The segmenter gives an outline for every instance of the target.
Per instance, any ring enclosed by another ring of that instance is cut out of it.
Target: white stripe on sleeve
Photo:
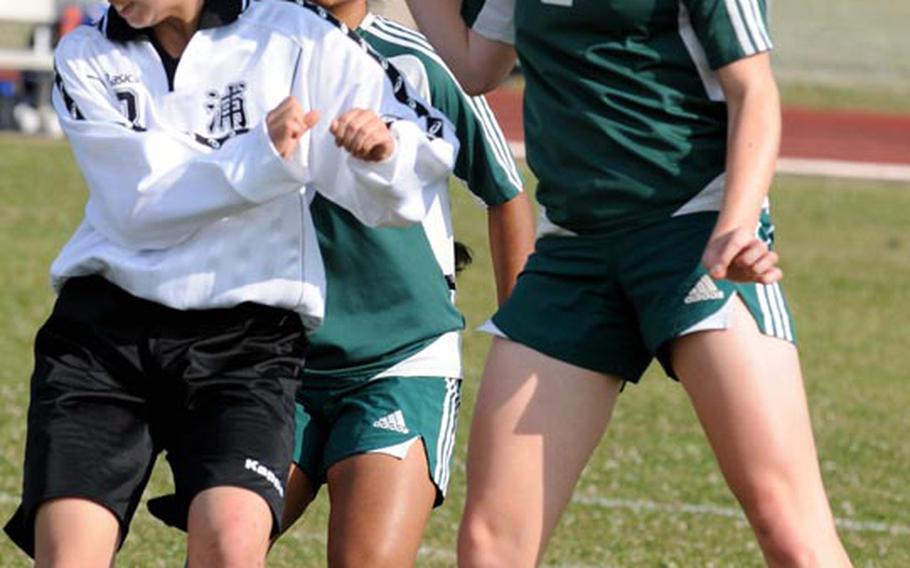
[[[754,47],[747,31],[738,7],[738,0],[724,0],[727,12],[734,30],[736,36],[741,48],[746,55],[752,55],[756,52],[756,48]]]
[[[739,7],[744,19],[747,30],[754,43],[757,52],[767,51],[768,47],[765,42],[760,31],[760,25],[756,18],[755,7],[755,0],[738,0]]]
[[[765,45],[765,51],[770,50],[773,46],[761,10],[758,0],[750,0],[751,5],[758,31]]]

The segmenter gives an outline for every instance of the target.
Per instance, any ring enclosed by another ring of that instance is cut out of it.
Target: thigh
[[[135,345],[127,340],[132,330],[100,325],[97,318],[105,314],[80,314],[73,305],[85,302],[89,307],[81,312],[100,309],[89,300],[65,288],[51,317],[38,333],[35,343],[35,368],[32,378],[26,442],[22,505],[5,528],[13,540],[28,553],[34,554],[34,526],[36,513],[43,503],[62,498],[76,498],[111,514],[117,519],[121,540],[125,538],[128,526],[149,476],[155,455],[155,448],[149,430],[146,400],[141,386],[143,372],[138,364]],[[68,530],[67,523],[50,523],[50,529]],[[112,310],[123,310],[129,306],[115,305]]]
[[[738,299],[742,301],[762,334],[795,342],[795,329],[780,284],[765,285],[712,279],[701,263],[701,257],[716,220],[716,212],[683,215],[623,235],[623,245],[633,252],[622,266],[620,279],[638,314],[642,335],[649,351],[657,356],[669,376],[678,376],[669,359],[669,345],[676,338],[701,331],[726,329],[730,326],[733,300]],[[757,232],[771,247],[771,221],[766,211],[761,218]]]
[[[366,453],[355,455],[336,463],[328,470],[327,481],[331,503],[328,551],[329,565],[333,567],[354,567],[363,566],[395,568],[414,565],[422,536],[437,495],[437,489],[428,473],[429,467],[423,442],[417,440],[402,458],[380,453]]]
[[[60,565],[81,566],[111,566],[120,540],[120,526],[117,516],[109,509],[95,502],[83,499],[63,498],[48,501],[40,506],[35,519],[35,566],[56,566]]]
[[[324,469],[329,470],[335,465],[351,457],[366,454],[381,454],[403,461],[413,445],[420,446],[425,466],[423,473],[435,489],[434,504],[440,505],[444,500],[450,475],[450,462],[454,447],[461,397],[461,380],[439,377],[405,377],[393,376],[363,382],[355,388],[346,389],[332,404],[328,416],[332,424],[324,449]]]
[[[303,470],[295,464],[291,464],[286,487],[285,500],[282,518],[282,533],[287,532],[302,515],[317,495],[320,485],[312,481],[311,477]]]
[[[497,338],[493,342],[477,397],[470,434],[467,469],[468,492],[462,531],[471,530],[471,523],[478,522],[487,531],[514,544],[522,557],[516,565],[534,565],[570,498],[579,477],[604,432],[620,389],[621,380],[558,361],[517,343]]]
[[[755,490],[770,485],[780,487],[790,495],[790,501],[806,514],[803,519],[816,519],[827,510],[818,464],[797,351],[792,343],[764,335],[757,327],[754,319],[741,302],[737,300],[732,305],[731,322],[729,329],[696,333],[673,340],[671,347],[672,362],[704,428],[724,474],[734,492],[747,509],[763,497]]]

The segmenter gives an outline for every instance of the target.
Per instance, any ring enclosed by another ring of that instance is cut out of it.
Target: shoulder
[[[297,41],[318,40],[353,35],[345,25],[336,19],[325,9],[307,0],[252,0],[243,15],[242,20],[246,25],[267,29],[272,33],[278,33]]]
[[[79,58],[89,56],[90,54],[106,47],[113,47],[113,44],[106,39],[99,27],[103,22],[95,25],[83,25],[79,26],[62,38],[55,49],[55,58],[59,61],[74,58]]]
[[[130,54],[124,45],[109,40],[105,35],[101,27],[104,20],[94,25],[82,25],[73,30],[61,39],[54,51],[54,62],[56,73],[67,75],[74,73],[81,74],[93,72],[111,61],[121,62],[130,58]]]
[[[361,29],[371,46],[383,56],[390,59],[406,56],[416,59],[422,67],[430,84],[434,91],[442,88],[453,90],[457,92],[461,90],[452,73],[429,43],[425,36],[392,20],[379,16],[372,15]]]

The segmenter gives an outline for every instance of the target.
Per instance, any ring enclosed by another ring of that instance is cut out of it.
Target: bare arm
[[[491,90],[504,80],[515,65],[516,57],[514,48],[509,44],[488,39],[468,28],[460,14],[461,0],[407,0],[408,5],[421,30],[427,37],[433,46],[453,72],[466,92],[473,95],[478,95]]]
[[[780,269],[776,267],[777,255],[769,250],[755,235],[762,205],[768,193],[779,148],[781,125],[779,96],[767,52],[734,62],[718,70],[717,74],[727,101],[729,127],[726,166],[726,191],[719,217],[703,257],[703,262],[714,278],[770,283],[783,277]]]
[[[535,227],[531,205],[527,193],[521,193],[509,201],[488,209],[488,225],[490,248],[496,284],[498,305],[502,304],[512,292],[519,274],[525,266],[527,258],[534,249]]]

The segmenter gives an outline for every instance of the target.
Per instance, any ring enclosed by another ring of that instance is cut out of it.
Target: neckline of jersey
[[[237,20],[249,4],[249,0],[205,0],[203,6],[198,29],[202,30],[220,27],[231,24]],[[112,5],[98,24],[98,28],[108,39],[119,42],[138,41],[152,41],[152,28],[134,29],[119,15]]]

